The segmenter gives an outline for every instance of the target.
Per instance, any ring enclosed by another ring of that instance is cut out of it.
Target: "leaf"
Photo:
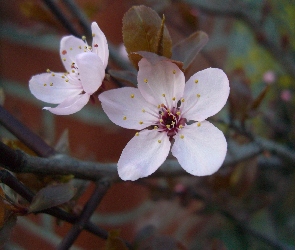
[[[122,239],[119,238],[120,234],[120,230],[111,230],[108,235],[108,237],[106,243],[105,250],[128,250],[127,246],[125,244]]]
[[[172,54],[172,41],[170,37],[169,33],[164,23],[155,11],[148,7],[140,5],[142,6],[135,6],[129,9],[125,14],[123,18],[123,29],[122,27],[124,45],[129,56],[129,58],[136,68],[138,68],[138,63],[141,58],[137,55],[132,54],[132,52],[143,51],[147,51],[160,54],[166,57],[170,58]]]
[[[60,184],[50,185],[42,189],[35,195],[31,204],[29,208],[29,212],[36,212],[40,211],[56,206],[60,205],[70,200],[75,194],[76,189],[69,183],[65,183],[67,184]]]
[[[128,83],[130,83],[136,86],[137,86],[137,76],[133,72],[125,70],[108,70],[108,73],[113,77],[119,80],[120,81],[124,81]]]
[[[172,51],[172,58],[179,61],[183,62],[185,71],[188,68],[202,48],[206,45],[209,39],[207,34],[205,32],[201,31],[197,31],[192,34],[188,37],[181,41],[173,47]]]

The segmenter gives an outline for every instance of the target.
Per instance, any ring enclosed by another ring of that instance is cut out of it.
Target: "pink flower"
[[[138,88],[128,87],[106,91],[99,96],[104,111],[114,123],[124,128],[140,130],[128,143],[122,153],[118,163],[118,174],[124,180],[134,180],[151,175],[164,162],[169,153],[172,139],[175,140],[171,150],[172,154],[177,158],[182,168],[192,175],[201,176],[212,174],[219,169],[223,162],[227,151],[227,144],[223,133],[212,124],[205,119],[219,112],[226,103],[229,93],[229,81],[223,70],[212,68],[206,69],[195,74],[185,83],[184,74],[173,62],[163,60],[152,64],[144,58],[139,62],[138,83]]]
[[[92,46],[88,46],[84,39],[80,39],[73,36],[66,36],[61,39],[60,48],[60,54],[67,73],[54,73],[47,70],[47,73],[45,73],[33,76],[29,82],[29,87],[32,94],[37,98],[45,102],[59,105],[53,108],[49,107],[42,108],[58,115],[68,115],[80,111],[87,103],[91,95],[100,87],[105,76],[105,69],[108,62],[109,52],[106,37],[95,22],[91,24],[93,39]]]

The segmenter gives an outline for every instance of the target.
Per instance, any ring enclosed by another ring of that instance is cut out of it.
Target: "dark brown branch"
[[[57,249],[60,250],[69,249],[82,231],[85,226],[98,205],[99,204],[109,188],[110,184],[109,181],[105,181],[101,180],[96,183],[96,187],[91,197],[88,201],[84,207],[84,208],[76,223],[75,223],[71,229],[63,239]]]
[[[7,111],[0,105],[0,124],[2,125],[22,142],[32,150],[38,155],[43,157],[47,157],[52,155],[56,153],[54,149],[48,145],[38,136],[34,133],[28,128],[19,121],[12,115]]]

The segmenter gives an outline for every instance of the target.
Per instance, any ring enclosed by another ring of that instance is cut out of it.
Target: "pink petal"
[[[226,75],[222,70],[215,68],[209,68],[198,72],[192,76],[186,84],[183,97],[185,101],[182,102],[181,109],[183,115],[187,120],[202,121],[209,117],[214,115],[222,109],[226,102],[228,98],[230,88],[228,79]]]
[[[165,104],[169,108],[176,107],[178,100],[182,97],[184,89],[185,84],[185,80],[184,75],[178,66],[168,61],[159,61],[157,64],[153,65],[144,58],[139,61],[138,83],[138,87],[141,93],[146,100],[151,103],[155,105]]]
[[[208,121],[204,121],[200,123],[194,123],[190,125],[186,125],[178,134],[174,136],[175,142],[171,149],[172,153],[178,160],[183,169],[189,173],[196,176],[203,176],[212,174],[218,170],[221,166],[225,158],[227,149],[227,143],[225,138],[222,132],[212,124]]]
[[[81,84],[77,81],[76,81],[71,78],[66,82],[67,77],[66,77],[61,73],[45,73],[36,75],[31,78],[29,82],[29,86],[31,93],[38,99],[50,103],[54,104],[58,104],[62,102],[70,96],[75,96],[83,91]]]
[[[87,103],[90,97],[90,95],[86,94],[81,94],[83,95],[79,95],[72,97],[67,98],[66,100],[56,107],[55,108],[45,107],[43,109],[47,110],[54,114],[59,115],[69,115],[77,112],[81,110]]]
[[[75,59],[77,55],[85,51],[85,45],[87,49],[87,45],[83,40],[73,36],[66,36],[61,39],[60,46],[60,55],[65,68],[69,73],[71,70],[72,63],[76,63]]]
[[[87,52],[79,54],[76,57],[76,62],[80,75],[78,76],[81,81],[84,91],[90,95],[94,93],[101,85],[105,75],[105,70],[99,57],[97,54],[90,52]]]
[[[94,52],[100,57],[105,69],[106,68],[108,63],[109,53],[108,46],[106,38],[104,34],[99,27],[96,22],[93,22],[91,26],[93,39],[92,46],[93,52]]]
[[[107,115],[111,121],[120,126],[125,128],[141,130],[153,124],[157,121],[158,117],[158,108],[145,101],[140,92],[137,88],[129,87],[125,87],[123,88],[106,91],[99,95],[99,100],[101,101],[103,110]]]
[[[166,159],[170,150],[170,146],[171,144],[168,137],[167,137],[166,133],[161,133],[154,130],[144,130],[140,131],[138,136],[136,135],[130,140],[124,149],[119,160],[118,165],[118,172],[121,179],[126,180],[131,180],[133,181],[150,175],[155,172]]]

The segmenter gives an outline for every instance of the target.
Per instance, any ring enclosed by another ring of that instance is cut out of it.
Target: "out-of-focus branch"
[[[52,155],[56,153],[56,152],[53,148],[48,145],[38,136],[30,130],[13,116],[0,105],[0,124],[2,125],[22,142],[32,150],[38,155],[43,157],[47,157]],[[1,154],[2,156],[2,151]]]
[[[295,77],[295,63],[291,55],[291,54],[279,47],[280,46],[268,38],[265,34],[264,30],[262,29],[260,21],[255,19],[251,14],[251,10],[241,6],[241,2],[239,3],[226,4],[221,7],[219,7],[223,4],[219,1],[218,7],[214,5],[214,3],[210,4],[207,2],[200,1],[184,0],[192,6],[193,6],[205,13],[212,15],[228,17],[232,17],[236,19],[244,22],[254,33],[257,38],[258,43],[268,50],[269,52],[282,66],[294,79]]]
[[[75,223],[71,229],[63,239],[57,249],[61,250],[65,249],[69,249],[82,231],[85,226],[98,205],[101,201],[110,186],[110,182],[107,180],[101,180],[96,183],[96,187],[91,197],[88,201],[84,207],[84,208],[76,223]]]
[[[294,250],[295,248],[291,246],[285,244],[275,239],[268,237],[268,236],[253,229],[248,225],[246,221],[242,221],[235,215],[229,211],[223,208],[218,204],[217,203],[212,201],[209,197],[206,197],[192,190],[192,194],[194,198],[200,200],[204,201],[206,205],[215,208],[216,211],[227,218],[246,234],[250,235],[255,238],[274,248],[274,249],[287,250]]]

